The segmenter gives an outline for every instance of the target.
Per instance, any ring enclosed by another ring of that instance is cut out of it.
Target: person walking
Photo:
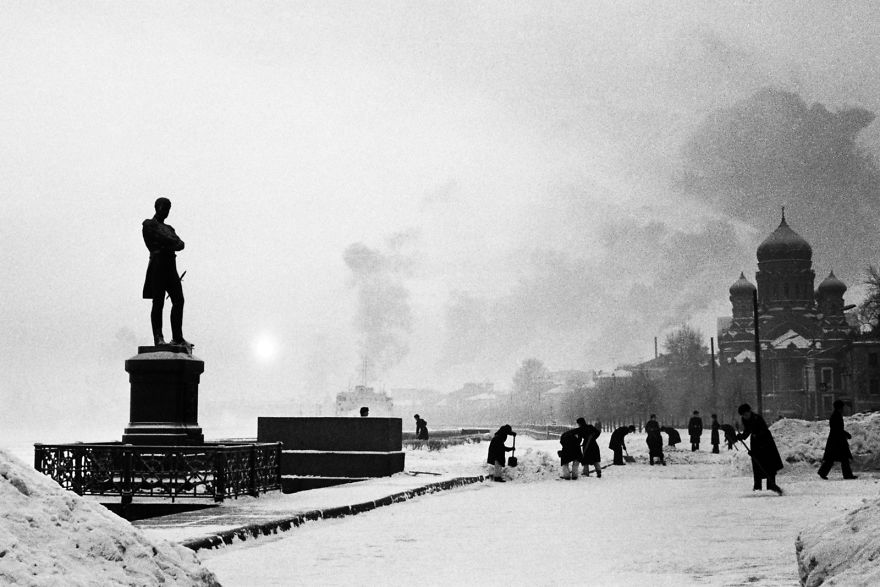
[[[699,411],[694,410],[693,415],[690,419],[688,425],[688,432],[690,436],[691,446],[692,453],[693,452],[698,450],[703,429],[703,421],[699,415]]]
[[[583,459],[583,454],[581,449],[581,445],[586,438],[587,432],[587,425],[585,419],[581,417],[577,419],[578,427],[567,430],[560,437],[560,443],[563,447],[558,452],[561,462],[562,471],[561,478],[565,479],[574,480],[578,479],[578,468],[579,464]]]
[[[752,412],[749,404],[742,404],[738,409],[743,425],[743,432],[737,435],[737,440],[742,441],[751,436],[751,447],[748,451],[752,461],[754,483],[753,490],[759,492],[762,488],[762,479],[767,478],[767,489],[782,495],[783,491],[776,483],[776,474],[784,467],[771,432],[763,418],[758,414]]]
[[[712,454],[718,454],[719,452],[720,437],[719,430],[720,426],[717,418],[717,414],[711,414],[711,434],[710,439],[712,446]]]
[[[599,427],[588,424],[584,421],[584,425],[583,456],[582,463],[584,476],[589,476],[589,466],[592,465],[595,469],[597,478],[601,478],[601,466],[600,462],[601,458],[600,449],[596,440],[601,433]],[[583,418],[577,420],[580,425]]]
[[[508,423],[500,428],[494,435],[490,442],[488,452],[487,463],[494,466],[494,471],[493,480],[497,482],[505,482],[502,476],[505,460],[506,452],[514,449],[505,445],[508,436],[517,436]]]
[[[827,480],[827,476],[835,461],[840,461],[843,479],[853,479],[858,478],[852,472],[850,465],[852,457],[848,441],[852,437],[844,428],[842,411],[845,403],[841,400],[836,400],[833,404],[833,411],[829,418],[829,432],[821,466],[817,472],[820,477]]]
[[[625,437],[627,434],[635,432],[635,428],[634,424],[629,426],[623,426],[619,427],[613,431],[610,438],[609,447],[613,452],[614,456],[613,465],[624,465],[623,452],[626,448],[625,441]]]
[[[648,422],[646,422],[644,429],[647,434],[646,443],[649,450],[649,464],[653,466],[656,457],[661,465],[666,465],[663,454],[663,442],[661,434],[661,425],[657,422],[655,414],[651,414]]]

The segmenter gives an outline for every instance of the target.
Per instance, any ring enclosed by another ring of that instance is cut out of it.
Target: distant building
[[[857,410],[866,392],[854,387],[848,378],[853,372],[846,366],[854,360],[862,361],[861,344],[853,345],[858,333],[846,318],[843,296],[848,287],[831,272],[814,290],[815,274],[812,265],[812,248],[806,240],[788,226],[783,212],[781,223],[757,248],[758,271],[755,276],[756,286],[742,274],[729,290],[733,316],[718,319],[719,379],[727,384],[728,393],[736,385],[746,401],[755,402],[755,354],[753,296],[757,292],[761,357],[763,410],[770,417],[824,418],[831,412],[834,399],[842,399]],[[865,388],[870,392],[870,376]]]
[[[336,395],[336,416],[359,416],[361,407],[368,407],[370,415],[374,417],[391,417],[393,414],[393,402],[385,392],[375,392],[373,388],[359,385],[352,391],[341,392]]]

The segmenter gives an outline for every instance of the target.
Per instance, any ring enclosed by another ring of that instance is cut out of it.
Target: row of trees
[[[545,392],[556,386],[549,371],[540,360],[532,358],[524,361],[514,375],[510,411],[514,419],[523,422],[572,421],[580,416],[603,421],[643,421],[651,412],[683,420],[695,409],[707,412],[732,413],[744,394],[735,392],[746,388],[742,381],[730,381],[722,388],[713,391],[711,362],[708,349],[703,343],[703,335],[696,329],[686,325],[668,334],[664,342],[664,355],[646,366],[629,369],[631,376],[619,377],[603,377],[595,381],[566,381],[567,392],[561,401],[549,402]]]
[[[512,421],[527,422],[546,422],[550,420],[569,422],[582,415],[594,420],[613,421],[642,421],[650,412],[684,421],[695,408],[706,414],[716,411],[722,419],[731,418],[739,404],[751,400],[752,381],[744,380],[755,376],[747,371],[728,372],[713,385],[711,359],[701,331],[685,325],[666,335],[663,346],[664,354],[654,361],[628,369],[633,375],[626,377],[603,377],[594,383],[567,381],[568,392],[561,402],[549,402],[545,393],[556,386],[548,369],[540,360],[532,358],[524,361],[514,375],[511,400],[504,410]],[[866,287],[866,298],[857,306],[856,313],[862,336],[873,337],[880,335],[880,268],[869,264],[863,276],[863,283]]]

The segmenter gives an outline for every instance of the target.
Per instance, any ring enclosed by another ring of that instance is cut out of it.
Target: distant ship
[[[384,392],[375,392],[373,388],[362,385],[356,385],[353,391],[347,391],[338,393],[336,397],[336,416],[359,416],[361,407],[368,407],[370,411],[370,416],[385,417],[392,417],[393,404],[392,399]]]

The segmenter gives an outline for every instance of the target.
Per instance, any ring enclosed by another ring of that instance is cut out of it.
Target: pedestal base
[[[157,422],[153,423],[143,422],[131,422],[125,429],[121,441],[126,444],[145,445],[198,445],[204,443],[204,437],[201,426],[168,422]]]
[[[198,406],[198,387],[200,375],[204,370],[204,362],[192,355],[187,347],[166,345],[157,347],[139,347],[139,354],[125,362],[125,369],[130,375],[131,390],[130,401],[130,420],[121,441],[128,444],[151,445],[184,445],[203,444],[204,437],[197,420]]]

